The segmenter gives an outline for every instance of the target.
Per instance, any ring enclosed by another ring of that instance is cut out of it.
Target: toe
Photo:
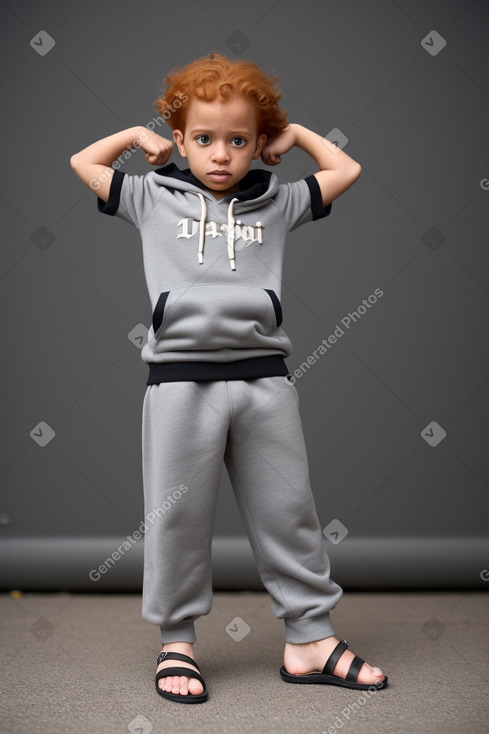
[[[371,666],[365,663],[362,667],[358,676],[358,682],[364,684],[375,684],[381,682],[385,677],[383,674],[381,669],[377,667],[372,668]]]
[[[182,677],[178,676],[174,676],[173,678],[173,682],[172,693],[176,694],[180,694],[180,690]]]
[[[188,690],[191,694],[196,695],[203,693],[203,687],[201,683],[198,679],[192,678],[194,679],[191,678],[188,683]]]
[[[167,676],[159,680],[160,689],[161,687],[163,691],[170,692],[171,692],[173,684],[173,680],[172,677]]]
[[[183,676],[167,676],[158,680],[158,687],[165,692],[181,695],[189,695],[187,694],[197,695],[203,693],[203,687],[199,680]]]
[[[367,685],[376,684],[380,683],[385,677],[383,674],[381,669],[377,667],[373,668],[368,664],[364,662],[358,674],[356,682]],[[350,650],[343,653],[334,669],[334,675],[339,677],[345,679],[349,671],[350,666],[355,656],[355,654]]]

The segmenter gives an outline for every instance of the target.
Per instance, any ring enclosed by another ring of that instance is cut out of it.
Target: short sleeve
[[[161,195],[161,190],[155,193],[155,188],[151,184],[148,176],[151,172],[145,175],[130,175],[115,169],[110,188],[108,201],[104,202],[101,198],[97,197],[98,211],[111,216],[117,216],[129,223],[139,228],[155,206],[155,196]]]
[[[281,210],[287,222],[289,231],[293,230],[305,223],[323,218],[330,214],[332,207],[332,202],[325,207],[323,206],[321,192],[318,181],[312,174],[306,178],[300,180],[279,185],[279,191],[275,198],[275,202]]]

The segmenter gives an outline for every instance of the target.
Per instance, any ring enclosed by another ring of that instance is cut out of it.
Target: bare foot
[[[326,662],[340,640],[334,636],[307,643],[297,644],[285,643],[284,664],[286,671],[293,675],[304,675],[315,672],[320,674]],[[365,663],[360,670],[357,680],[359,684],[374,685],[383,681],[385,677],[380,668],[371,666]],[[348,649],[341,655],[334,669],[333,674],[341,678],[345,678],[355,654]]]
[[[203,687],[200,681],[191,677],[191,672],[189,672],[189,677],[183,676],[169,676],[159,679],[158,684],[160,689],[173,694],[187,695],[189,693],[196,695],[203,693]],[[162,646],[162,651],[171,652],[178,652],[189,656],[194,659],[192,643],[184,642],[167,643]],[[185,667],[192,671],[199,672],[195,667],[185,662],[169,659],[161,662],[157,668],[156,673],[164,668],[173,667]]]

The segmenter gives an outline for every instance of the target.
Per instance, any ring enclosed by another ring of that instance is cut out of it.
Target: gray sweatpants
[[[212,610],[211,547],[213,525],[223,460],[227,469],[263,584],[272,597],[272,613],[285,622],[285,642],[302,643],[320,639],[335,634],[328,615],[342,596],[342,589],[330,579],[329,559],[310,484],[306,450],[299,411],[299,397],[296,389],[283,375],[250,380],[167,382],[147,386],[143,404],[142,443],[145,516],[153,519],[145,533],[142,617],[160,627],[162,643],[181,641],[196,642],[194,620]]]

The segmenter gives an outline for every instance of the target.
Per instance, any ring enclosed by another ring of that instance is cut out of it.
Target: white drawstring
[[[233,203],[239,199],[233,198],[228,207],[227,243],[228,254],[232,271],[236,270],[234,253],[235,231],[235,220],[233,214]],[[205,237],[205,232],[207,208],[204,196],[200,193],[198,193],[201,203],[201,215],[199,227],[199,240],[198,259],[200,264],[203,264],[203,260]]]
[[[204,247],[205,233],[206,211],[206,205],[205,200],[202,194],[198,193],[198,195],[201,201],[201,216],[199,230],[199,240],[198,259],[200,264],[203,264],[203,257]]]
[[[228,254],[232,270],[236,270],[235,263],[234,249],[235,233],[235,220],[233,214],[233,206],[234,202],[239,200],[235,198],[231,200],[228,209],[228,221],[227,240]]]

